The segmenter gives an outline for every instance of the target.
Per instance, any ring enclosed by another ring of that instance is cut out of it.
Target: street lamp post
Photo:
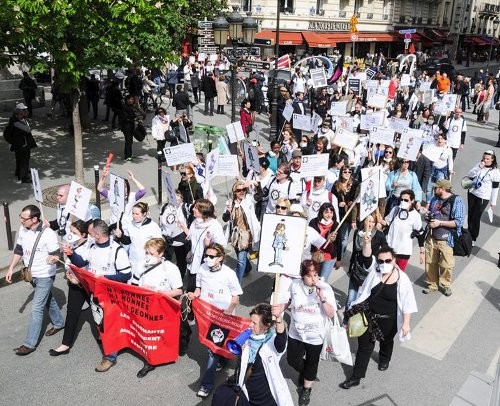
[[[492,56],[493,48],[493,41],[494,41],[496,36],[496,32],[500,23],[500,20],[497,16],[493,21],[492,26],[493,24],[493,33],[491,42],[490,47],[489,56],[488,54],[487,70],[489,70],[489,68]]]
[[[273,97],[271,103],[270,137],[270,140],[274,140],[278,138],[278,101],[279,91],[277,79],[278,73],[279,44],[280,30],[280,1],[277,1],[277,10],[276,27],[275,50],[274,78],[273,83]]]

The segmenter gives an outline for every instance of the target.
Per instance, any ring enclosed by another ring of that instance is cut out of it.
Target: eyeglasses
[[[402,164],[406,164],[410,162],[408,161],[401,161]]]
[[[352,173],[352,171],[350,170],[343,170],[342,173]]]
[[[186,176],[188,174],[185,172],[180,172],[181,177],[182,176]]]
[[[401,201],[408,202],[410,202],[410,199],[401,199]]]
[[[21,221],[27,221],[32,219],[33,217],[24,218],[20,215],[19,217]]]
[[[236,191],[237,193],[241,192],[245,192],[248,190],[245,188],[241,188],[243,189],[236,189]]]
[[[393,154],[393,151],[385,151],[385,154]]]
[[[287,210],[289,209],[285,206],[277,205],[276,205],[276,209]]]
[[[220,255],[212,255],[206,254],[205,257],[212,259],[220,257]]]
[[[388,259],[383,260],[385,259],[378,259],[376,260],[378,264],[382,264],[384,263],[388,264],[392,263],[393,259],[391,258],[386,258]]]

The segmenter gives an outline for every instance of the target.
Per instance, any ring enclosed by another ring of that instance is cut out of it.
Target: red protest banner
[[[96,312],[102,316],[102,323],[98,324],[105,353],[106,355],[124,348],[130,348],[146,359],[152,365],[174,362],[178,359],[180,324],[180,304],[175,300],[163,294],[146,289],[109,280],[103,277],[96,278],[92,273],[71,265],[72,270],[86,291],[92,295],[92,310],[95,316]]]
[[[216,354],[231,359],[234,355],[227,350],[226,343],[228,340],[233,339],[237,336],[244,330],[250,327],[250,320],[242,317],[227,315],[220,309],[203,300],[196,298],[191,303],[197,323],[200,343],[206,346]]]

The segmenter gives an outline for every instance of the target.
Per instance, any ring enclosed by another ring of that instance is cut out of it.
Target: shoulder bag
[[[23,281],[28,282],[32,282],[32,275],[31,268],[36,250],[38,244],[43,233],[45,229],[45,227],[43,227],[36,239],[33,247],[32,250],[28,266],[21,269],[21,277]]]

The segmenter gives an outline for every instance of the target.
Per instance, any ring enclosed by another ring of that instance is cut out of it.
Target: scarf
[[[247,342],[249,346],[249,356],[248,363],[254,363],[259,350],[260,350],[261,346],[264,344],[272,337],[273,333],[270,329],[266,334],[256,335],[251,335],[249,340]]]

